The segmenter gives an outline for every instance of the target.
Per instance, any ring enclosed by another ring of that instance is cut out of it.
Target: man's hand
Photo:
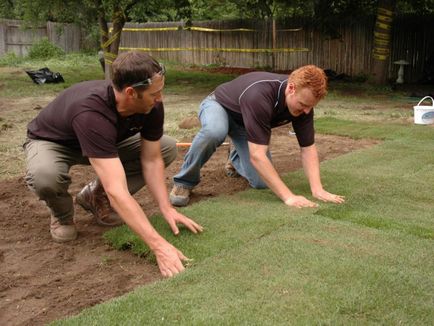
[[[179,230],[177,224],[178,223],[180,223],[184,225],[192,232],[196,234],[203,231],[203,227],[191,219],[180,213],[175,209],[171,206],[166,212],[162,212],[164,217],[175,235],[179,235]]]
[[[293,206],[299,208],[310,207],[314,208],[319,206],[315,203],[302,196],[293,195],[291,196],[285,200],[285,204],[289,206]]]
[[[318,199],[324,202],[330,202],[340,204],[345,202],[345,197],[340,195],[336,195],[328,192],[323,189],[312,194],[313,196]]]
[[[185,268],[182,261],[189,260],[188,258],[184,256],[182,252],[177,249],[167,241],[163,240],[162,244],[155,249],[154,251],[161,274],[165,277],[171,277],[183,271]]]

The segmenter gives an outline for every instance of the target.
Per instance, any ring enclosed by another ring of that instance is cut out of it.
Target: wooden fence
[[[322,32],[314,28],[309,20],[296,19],[274,22],[270,21],[248,20],[194,22],[190,28],[180,22],[148,23],[141,24],[127,23],[121,37],[121,50],[138,49],[148,52],[160,60],[200,65],[208,65],[213,64],[234,67],[267,68],[284,71],[293,69],[306,64],[315,64],[325,69],[329,69],[352,76],[369,74],[372,62],[371,55],[375,17],[367,17],[365,21],[339,27],[340,39],[329,39]],[[417,82],[423,75],[427,59],[434,54],[434,39],[431,34],[434,29],[434,16],[406,16],[394,18],[392,36],[392,46],[389,64],[389,78],[396,78],[398,67],[392,63],[397,60],[404,59],[411,64],[405,68],[405,81],[410,82]],[[25,55],[31,43],[44,36],[68,52],[80,50],[81,32],[76,26],[50,23],[37,29],[25,30],[19,27],[19,21],[0,21],[0,55],[9,51]]]
[[[80,51],[81,41],[81,32],[79,27],[73,24],[63,24],[48,22],[44,25],[31,28],[23,28],[23,22],[19,20],[12,20],[0,19],[0,56],[6,53],[11,52],[21,56],[26,55],[30,47],[36,42],[46,37],[51,42],[57,45],[67,53]]]
[[[121,39],[121,50],[140,49],[149,52],[158,59],[189,64],[205,65],[214,64],[235,67],[271,68],[275,70],[292,70],[305,64],[315,64],[325,69],[331,69],[338,73],[344,73],[351,76],[368,75],[370,71],[372,62],[371,55],[375,17],[367,17],[365,21],[339,27],[340,39],[330,39],[320,31],[314,28],[308,20],[296,19],[282,22],[262,21],[249,20],[194,22],[194,28],[189,28],[180,23],[166,23],[126,24]],[[431,34],[434,29],[434,16],[406,16],[396,18],[393,25],[392,36],[392,46],[389,64],[389,78],[396,79],[398,67],[392,62],[403,59],[411,63],[405,69],[405,81],[416,82],[422,78],[427,59],[434,54],[434,39]]]

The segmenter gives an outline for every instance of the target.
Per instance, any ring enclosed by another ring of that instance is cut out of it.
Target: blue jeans
[[[229,157],[234,167],[239,174],[246,179],[253,188],[268,188],[250,162],[249,151],[247,140],[247,133],[244,127],[237,124],[226,111],[215,99],[213,94],[203,100],[200,106],[199,117],[202,126],[200,131],[194,138],[191,146],[184,158],[184,162],[179,173],[173,177],[174,185],[179,185],[191,189],[197,185],[200,181],[200,170],[216,150],[224,141],[228,134],[232,141],[235,148],[230,154]],[[266,155],[271,159],[269,151]]]

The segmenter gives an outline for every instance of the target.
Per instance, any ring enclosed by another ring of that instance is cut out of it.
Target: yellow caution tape
[[[207,32],[239,32],[237,31],[244,32],[253,32],[257,30],[252,29],[241,28],[235,29],[216,29],[200,27],[187,27],[183,29],[186,30],[200,31]]]
[[[373,51],[375,54],[384,55],[388,55],[390,52],[391,51],[387,48],[381,48],[376,47],[376,49],[375,47]]]
[[[376,32],[374,32],[374,37],[380,39],[385,40],[389,40],[390,38],[390,34],[386,33]]]
[[[389,40],[387,40],[375,39],[374,42],[375,45],[382,46],[388,46],[390,44]]]
[[[104,51],[104,59],[105,63],[109,64],[110,66],[113,62],[115,58],[116,60],[117,55],[113,53],[106,51]]]
[[[378,60],[383,61],[387,60],[387,57],[389,56],[383,55],[373,54],[373,58]]]
[[[389,30],[391,29],[391,25],[386,23],[384,23],[377,21],[376,24],[377,27],[382,29]]]
[[[185,27],[179,26],[177,27],[161,27],[139,28],[124,28],[121,30],[128,32],[142,32],[163,31],[168,31],[189,30],[207,32],[253,32],[257,30],[251,29],[242,28],[234,29],[216,29],[200,27]]]
[[[173,27],[157,27],[141,28],[137,28],[127,27],[122,29],[122,31],[127,32],[142,32],[165,31],[169,31],[188,30],[206,32],[260,32],[260,30],[250,29],[245,28],[227,29],[217,29],[201,27],[191,27],[175,26]],[[294,32],[301,31],[303,28],[295,28],[293,29],[281,29],[276,31],[289,32]],[[112,31],[112,28],[109,28],[110,32]]]
[[[150,51],[162,52],[167,51],[202,51],[213,52],[211,51],[218,52],[233,52],[254,53],[261,53],[284,52],[307,52],[311,51],[307,48],[287,48],[265,49],[248,49],[226,48],[168,48],[143,48],[123,47],[119,47],[119,50],[127,51],[131,50]]]
[[[118,55],[108,52],[104,52],[104,58],[107,59],[115,59],[117,56]]]
[[[123,28],[122,31],[133,32],[152,31],[176,31],[183,27],[181,27],[167,27],[161,28],[157,27],[153,28]],[[111,27],[110,30],[112,29]]]
[[[100,29],[100,34],[104,36],[108,36],[108,33],[106,32],[102,29]]]
[[[391,17],[378,14],[377,17],[377,19],[383,22],[390,22],[388,23],[392,22],[393,19]]]
[[[379,7],[381,8],[378,8],[377,12],[380,14],[388,16],[393,16],[393,11],[383,8]]]
[[[293,29],[281,29],[275,30],[278,32],[297,32],[302,30],[302,28],[295,28]]]
[[[120,35],[120,31],[119,31],[110,38],[103,44],[101,45],[103,49],[108,48],[108,46],[116,40]]]

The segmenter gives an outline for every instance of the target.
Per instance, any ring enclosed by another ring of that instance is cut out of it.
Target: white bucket
[[[414,123],[417,124],[433,124],[434,122],[434,101],[432,97],[428,96],[426,96],[420,100],[417,106],[414,106]],[[424,100],[429,98],[431,101],[432,105],[430,106],[421,105],[421,104]]]

